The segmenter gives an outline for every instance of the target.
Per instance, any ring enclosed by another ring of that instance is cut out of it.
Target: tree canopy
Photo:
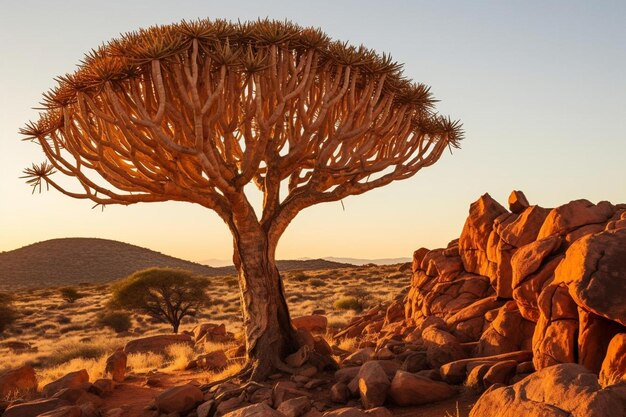
[[[201,307],[206,306],[209,300],[205,292],[209,283],[207,279],[193,276],[187,271],[169,268],[151,268],[137,272],[113,285],[112,292],[111,307],[139,311],[167,322],[172,325],[173,330],[176,334],[182,319],[188,316],[194,316]]]

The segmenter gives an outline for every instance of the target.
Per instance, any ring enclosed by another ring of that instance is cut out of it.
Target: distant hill
[[[10,251],[0,253],[0,289],[37,288],[84,283],[106,283],[126,276],[138,270],[150,267],[170,267],[187,269],[198,275],[213,276],[235,274],[235,268],[231,266],[215,268],[173,257],[145,248],[112,240],[93,238],[62,238],[40,242]],[[278,261],[278,268],[283,271],[298,270],[332,269],[352,266],[347,264],[322,260],[288,261]]]
[[[381,258],[373,259],[355,258],[333,257],[324,257],[319,259],[305,258],[300,258],[294,261],[277,261],[280,262],[286,262],[290,263],[295,262],[301,262],[305,263],[326,261],[335,264],[356,266],[360,266],[368,264],[383,265],[390,265],[410,262],[413,260],[407,257],[391,258]],[[199,262],[200,264],[212,267],[225,267],[229,266],[232,267],[232,261],[220,259],[207,259]],[[294,268],[297,269],[324,269],[322,268]],[[284,271],[289,269],[280,269]]]

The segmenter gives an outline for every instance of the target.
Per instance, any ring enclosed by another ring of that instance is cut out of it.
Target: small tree
[[[83,295],[78,292],[75,288],[71,287],[61,288],[60,292],[62,299],[68,303],[73,303],[78,299],[83,297]]]
[[[206,305],[209,300],[205,293],[208,280],[193,276],[189,271],[167,268],[152,268],[139,271],[113,285],[112,307],[142,312],[172,325],[173,332],[177,334],[182,319],[187,316],[194,316],[200,308]]]
[[[13,301],[12,297],[8,294],[4,293],[0,293],[0,334],[10,325],[17,319],[17,313],[13,305]]]
[[[124,332],[129,330],[132,324],[132,322],[129,314],[125,312],[121,311],[108,311],[98,317],[98,323],[104,326],[108,327],[112,329],[118,333]]]

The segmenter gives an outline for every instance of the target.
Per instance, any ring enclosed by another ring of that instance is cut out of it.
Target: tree
[[[113,285],[113,292],[110,306],[130,310],[139,311],[170,324],[174,333],[178,333],[179,327],[183,318],[189,316],[195,316],[199,308],[205,306],[209,300],[205,293],[208,283],[206,279],[193,276],[190,272],[182,270],[169,268],[149,268],[135,273]]]
[[[16,321],[18,316],[16,311],[13,305],[13,298],[8,294],[0,292],[0,334],[9,326]]]
[[[336,201],[409,177],[438,160],[446,148],[457,147],[463,135],[459,123],[437,114],[429,87],[408,80],[390,56],[332,40],[318,29],[300,27],[292,23],[264,20],[242,23],[202,20],[155,27],[126,34],[89,53],[75,73],[59,77],[59,85],[44,95],[44,111],[38,121],[28,123],[21,133],[40,144],[48,160],[24,170],[28,182],[40,191],[44,183],[71,197],[89,199],[100,205],[174,200],[192,202],[214,210],[230,228],[234,244],[233,261],[239,273],[248,361],[241,373],[259,381],[276,369],[288,370],[282,359],[298,348],[275,259],[277,243],[288,225],[301,210],[318,203]],[[264,196],[258,216],[244,190],[252,182]],[[72,191],[52,177],[56,170],[77,179],[82,188]]]
[[[83,295],[79,293],[78,292],[75,288],[71,287],[65,287],[67,288],[62,288],[60,291],[61,296],[63,300],[69,303],[73,303],[78,299],[83,297]]]

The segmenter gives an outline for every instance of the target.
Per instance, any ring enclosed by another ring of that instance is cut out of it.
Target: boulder
[[[34,369],[30,365],[25,365],[6,372],[0,375],[0,399],[25,394],[27,395],[36,391],[38,384]]]
[[[265,403],[260,403],[248,406],[226,413],[222,417],[285,417],[285,415],[278,411],[273,409]]]
[[[489,388],[491,386],[495,384],[507,384],[510,378],[514,376],[518,365],[517,361],[513,360],[505,360],[507,361],[502,361],[495,364],[491,365],[487,371],[483,376],[483,384],[485,388]]]
[[[347,402],[350,394],[347,385],[343,382],[338,382],[333,384],[330,390],[330,397],[333,402],[343,404]]]
[[[169,346],[180,344],[193,347],[194,343],[192,337],[186,334],[169,334],[165,335],[156,335],[132,340],[127,343],[124,348],[124,353],[128,354],[141,353],[146,353],[150,352],[158,354],[165,354]]]
[[[578,347],[577,351],[578,357],[578,363],[584,366],[595,374],[599,373],[606,355],[609,344],[614,336],[620,333],[626,332],[626,328],[618,323],[604,318],[587,311],[579,306],[578,310],[579,314]]]
[[[597,380],[596,376],[580,365],[574,364],[560,364],[543,369],[527,377],[511,386],[492,389],[485,392],[475,404],[470,413],[470,417],[508,417],[531,416],[554,417],[622,417],[626,416],[625,404],[619,394],[607,389],[602,389]]]
[[[478,356],[487,356],[496,355],[504,353],[531,349],[531,342],[535,325],[531,322],[524,319],[521,314],[515,301],[509,301],[504,306],[497,310],[498,314],[481,336],[476,351]]]
[[[469,214],[462,231],[459,241],[459,250],[461,258],[463,262],[465,271],[481,275],[490,277],[494,275],[495,265],[488,261],[486,252],[489,236],[493,228],[495,219],[509,212],[488,194],[484,194],[475,202],[471,204]]]
[[[533,322],[537,322],[539,318],[538,297],[545,286],[553,281],[556,268],[564,257],[563,255],[558,255],[548,260],[535,272],[523,277],[521,282],[514,281],[514,289],[512,295],[518,306],[520,313],[525,319]]]
[[[364,409],[369,409],[382,406],[385,402],[390,385],[390,382],[388,377],[384,370],[378,362],[379,361],[371,361],[364,364],[361,368],[357,377],[358,381],[358,386],[359,392]]]
[[[159,411],[166,414],[173,413],[178,413],[183,414],[188,412],[194,408],[199,403],[203,401],[204,395],[202,391],[197,387],[189,384],[185,385],[172,387],[158,394],[155,398],[155,405]]]
[[[213,371],[218,371],[223,369],[227,367],[228,363],[228,358],[223,350],[215,350],[199,356],[195,360],[197,366],[203,369]]]
[[[211,413],[215,407],[215,401],[211,400],[209,400],[204,402],[197,407],[196,412],[198,417],[208,417],[212,414]]]
[[[482,363],[482,364],[472,367],[470,371],[468,372],[466,380],[464,384],[467,387],[476,392],[483,392],[485,386],[483,380],[485,375],[490,369],[493,365],[490,363]]]
[[[615,335],[609,344],[607,352],[601,367],[599,379],[600,383],[603,387],[618,383],[622,381],[626,381],[626,333],[620,333]]]
[[[69,373],[62,377],[44,386],[42,390],[43,396],[50,397],[54,394],[62,389],[68,388],[77,389],[87,389],[89,384],[89,376],[86,370],[81,370]]]
[[[107,358],[105,368],[104,375],[110,375],[112,380],[116,382],[123,382],[125,378],[127,362],[127,356],[122,349],[117,349],[112,355]]]
[[[568,293],[567,286],[556,284],[551,284],[543,289],[538,301],[540,316],[535,328],[532,341],[532,347],[534,355],[533,362],[537,370],[560,363],[571,363],[576,362],[575,353],[577,345],[577,335],[579,327],[577,306]]]
[[[407,372],[414,373],[428,368],[427,353],[419,350],[418,352],[410,352],[405,358],[400,369]]]
[[[310,332],[325,333],[327,328],[328,320],[326,316],[320,315],[309,315],[307,316],[303,316],[297,317],[292,319],[293,326],[297,329],[304,329]]]
[[[572,297],[576,303],[585,309],[598,315],[626,326],[626,304],[622,295],[626,293],[626,228],[623,228],[585,236],[572,244],[567,251],[564,259],[557,268],[555,274],[555,282],[566,284]]]
[[[346,407],[330,411],[323,414],[323,417],[370,417],[366,412],[357,408],[353,407]]]
[[[582,226],[590,224],[604,223],[610,219],[614,212],[613,206],[607,202],[602,202],[597,205],[593,204],[587,200],[582,199],[573,201],[553,209],[548,215],[538,235],[538,239],[542,239],[549,236],[556,235],[564,235]]]
[[[459,341],[451,334],[435,327],[428,327],[423,331],[422,336],[427,352],[427,360],[431,367],[436,368],[446,363],[467,357]]]
[[[66,406],[70,405],[67,401],[56,398],[52,398],[50,399],[43,399],[12,405],[7,408],[2,415],[2,417],[32,417]]]
[[[287,417],[300,417],[304,414],[311,409],[311,400],[307,397],[303,396],[288,400],[283,402],[278,406],[277,411],[283,414]]]
[[[224,324],[207,323],[203,323],[196,326],[192,329],[193,338],[196,343],[207,341],[220,342],[224,341],[227,335],[226,328]]]
[[[439,370],[440,375],[445,382],[456,384],[460,383],[466,378],[468,371],[479,365],[484,364],[492,365],[498,362],[508,360],[514,360],[518,363],[529,361],[534,357],[531,351],[518,351],[497,355],[464,359],[448,363],[442,366]]]
[[[428,378],[416,375],[408,372],[398,371],[395,375],[391,383],[389,390],[389,396],[392,402],[400,406],[407,406],[425,404],[442,400],[451,397],[458,391],[453,387],[443,382],[434,381]]]
[[[517,214],[520,213],[530,205],[525,195],[522,191],[513,190],[509,196],[508,200],[509,210],[512,212]]]
[[[300,347],[297,351],[289,355],[285,359],[285,363],[293,368],[300,368],[306,363],[309,358],[310,352],[311,349],[306,345]]]

